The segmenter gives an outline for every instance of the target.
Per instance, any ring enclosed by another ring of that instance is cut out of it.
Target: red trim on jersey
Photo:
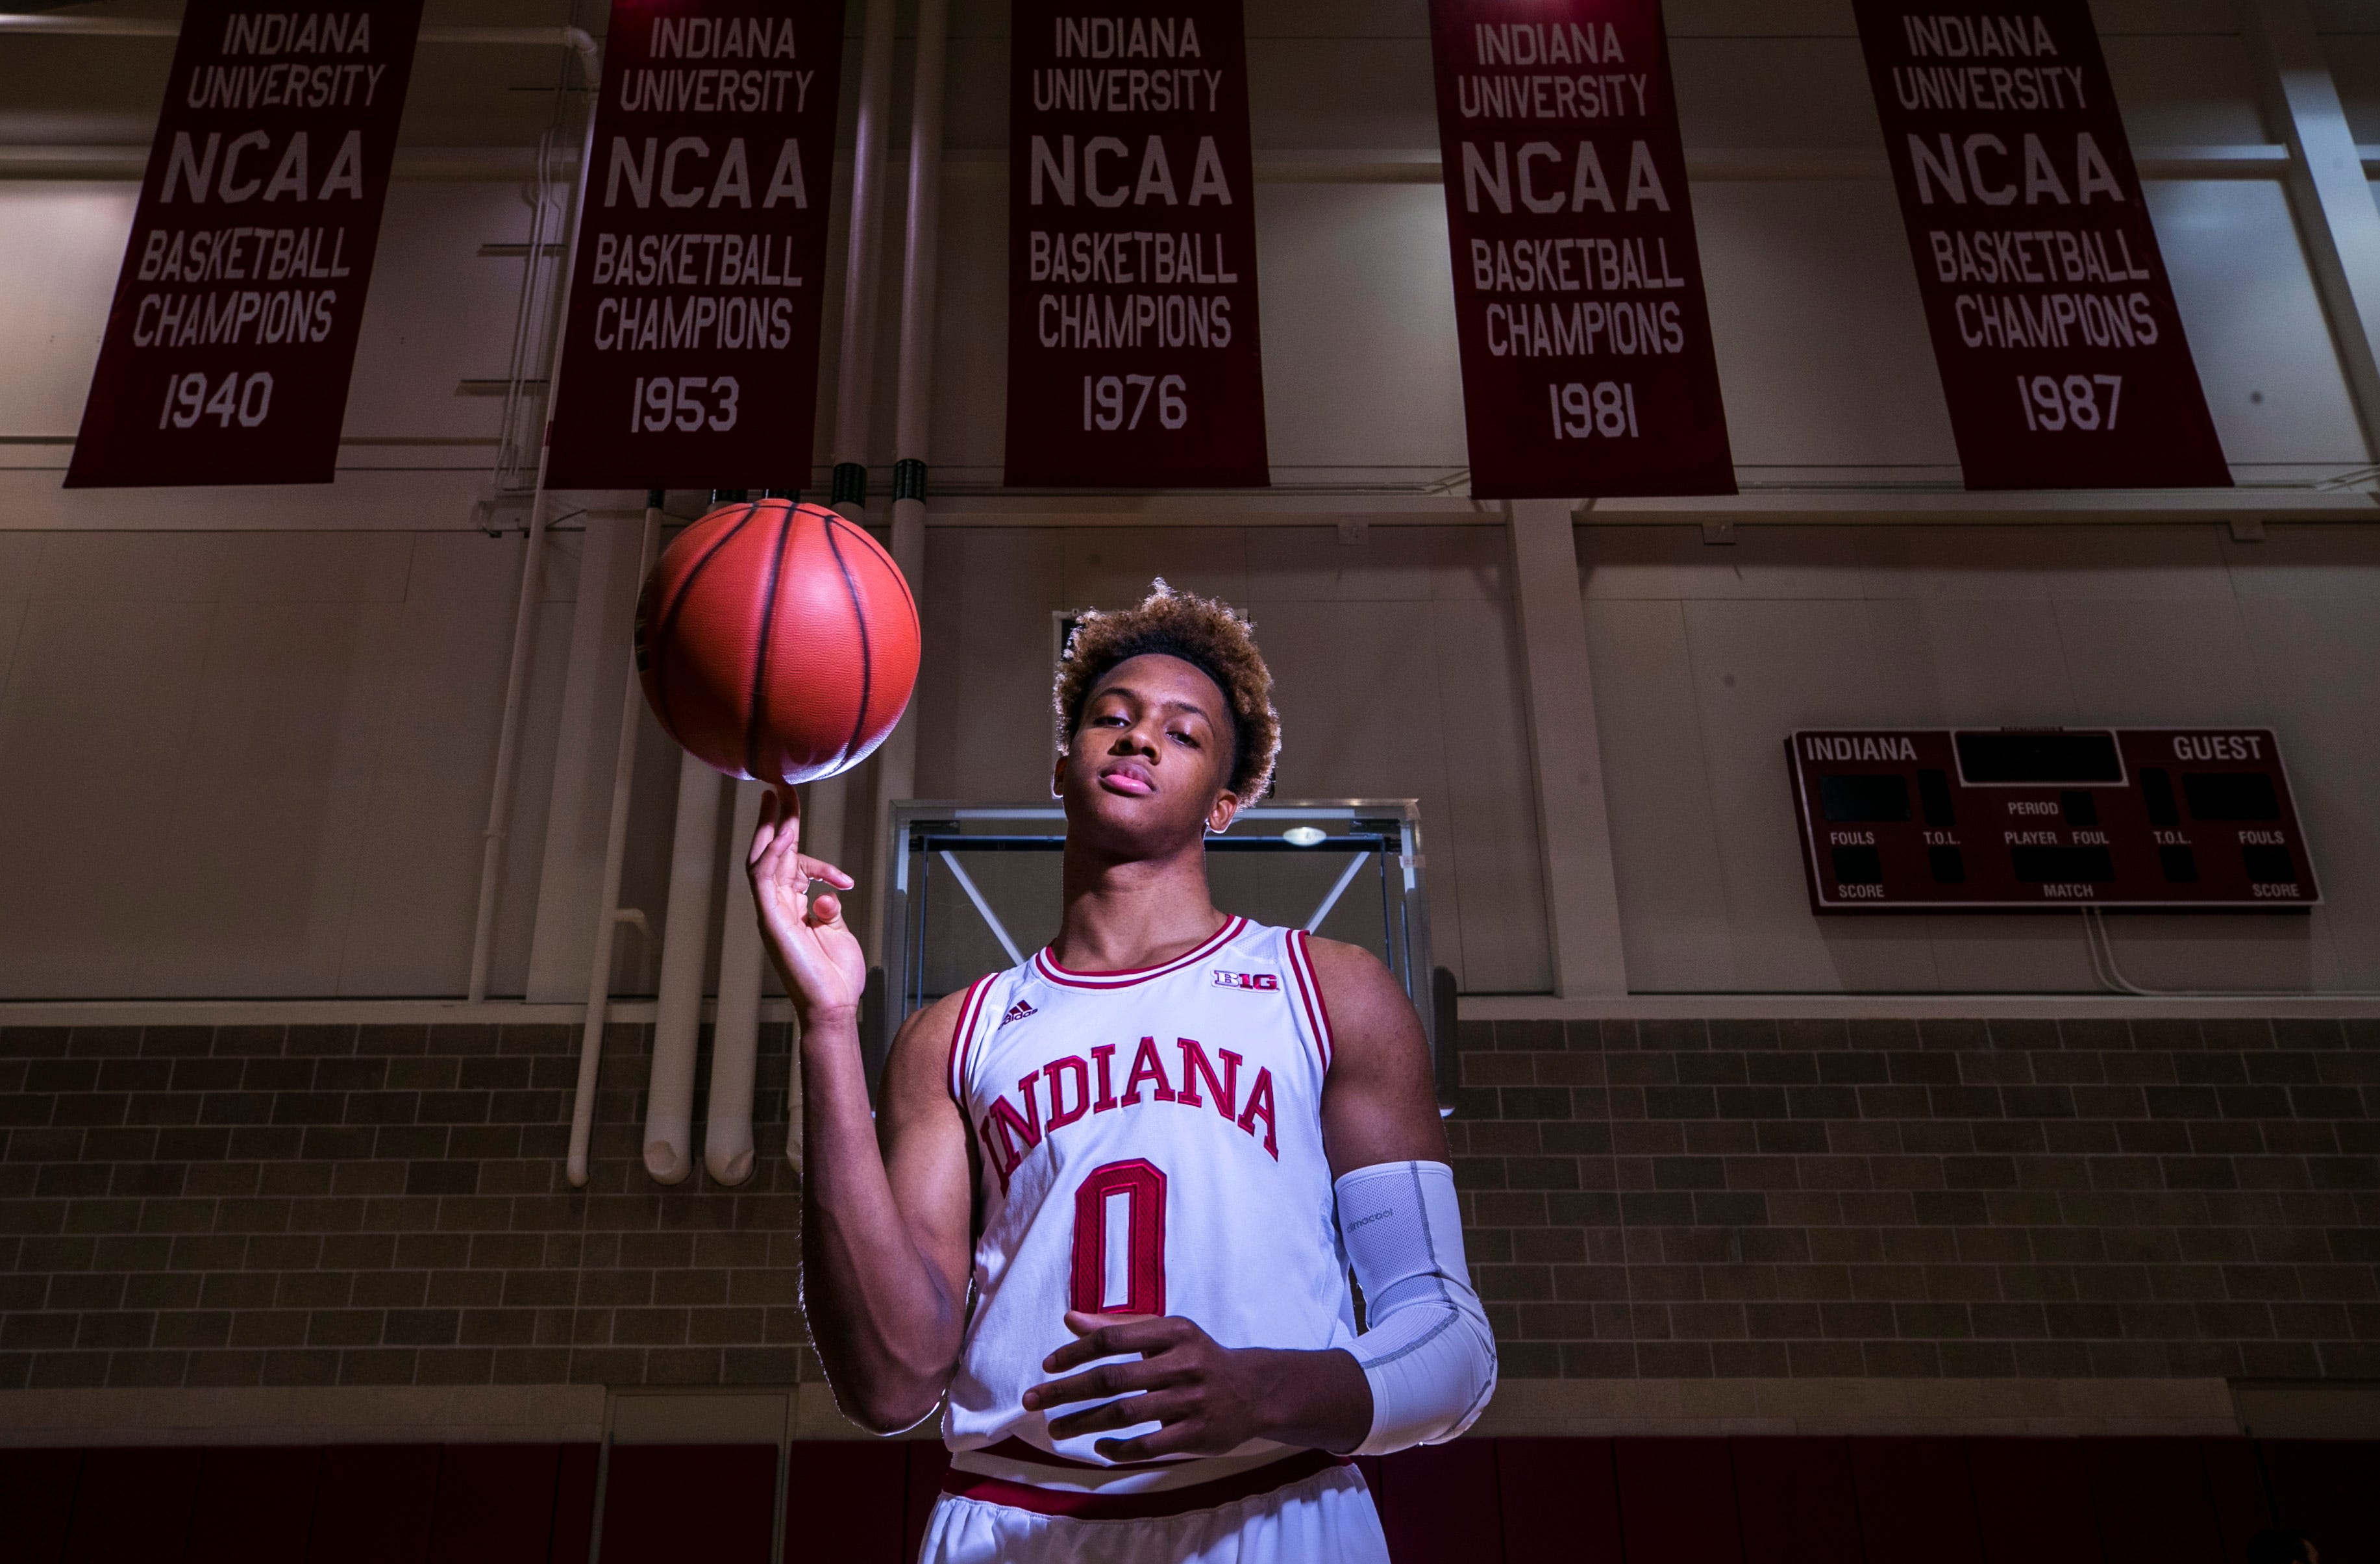
[[[1307,1029],[1313,1039],[1322,1069],[1327,1073],[1330,1061],[1330,1049],[1326,1011],[1320,1009],[1318,983],[1312,973],[1303,943],[1305,937],[1303,931],[1291,930],[1284,939],[1284,947]]]
[[[1349,1461],[1322,1450],[1306,1450],[1246,1472],[1208,1482],[1153,1492],[1111,1495],[1050,1489],[953,1469],[944,1477],[941,1491],[953,1496],[1044,1514],[1090,1520],[1135,1520],[1173,1516],[1266,1494]],[[1045,1461],[1054,1459],[1038,1450],[1037,1456]]]
[[[947,1068],[947,1085],[953,1101],[965,1118],[968,1112],[964,1095],[963,1067],[969,1036],[976,1022],[979,1020],[982,997],[997,974],[989,974],[976,981],[967,990],[952,1039]]]
[[[1129,986],[1176,971],[1214,953],[1245,927],[1246,919],[1233,915],[1205,943],[1174,960],[1156,966],[1105,972],[1072,972],[1057,964],[1045,947],[1031,959],[1040,976],[1068,987],[1107,988]]]
[[[1315,1003],[1318,1012],[1327,1055],[1335,1053],[1335,1035],[1327,1004],[1327,998],[1311,960],[1309,933],[1299,929],[1295,934],[1300,957],[1313,989]]]

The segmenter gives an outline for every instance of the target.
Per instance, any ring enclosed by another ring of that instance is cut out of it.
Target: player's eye
[[[1177,741],[1193,748],[1198,747],[1198,742],[1195,734],[1186,730],[1176,729],[1171,731],[1169,735]]]

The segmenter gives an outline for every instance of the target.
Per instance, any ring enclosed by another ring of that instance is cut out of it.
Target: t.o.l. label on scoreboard
[[[1088,14],[1066,0],[1016,0],[1011,27],[1010,299],[1005,479],[1010,486],[1255,487],[1269,484],[1257,295],[1245,51],[1240,0],[1178,0],[1148,14]]]
[[[333,480],[356,346],[419,27],[420,0],[363,0],[320,11],[239,0],[192,0],[186,9],[126,254],[65,487],[329,482]]]
[[[572,277],[567,327],[550,440],[549,482],[571,488],[701,488],[772,479],[795,487],[810,468],[824,265],[842,50],[843,6],[821,0],[614,0]]]
[[[1695,237],[1658,0],[1431,0],[1433,50],[1473,493],[1492,498],[1735,493],[1736,488]]]
[[[2231,481],[2185,336],[2085,0],[1977,3],[1947,14],[1926,0],[1854,0],[1858,23],[1966,482],[1971,489],[2228,486]]]

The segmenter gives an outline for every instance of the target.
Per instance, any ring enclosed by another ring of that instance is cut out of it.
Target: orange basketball
[[[912,696],[919,661],[919,624],[909,587],[893,561],[866,531],[824,507],[772,499],[721,505],[687,527],[663,553],[642,586],[636,619],[636,661],[646,698],[662,727],[693,756],[732,777],[801,783],[856,767],[888,736]]]

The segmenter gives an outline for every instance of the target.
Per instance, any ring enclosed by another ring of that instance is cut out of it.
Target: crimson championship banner
[[[1250,487],[1269,484],[1257,299],[1245,50],[1240,0],[1178,0],[1148,14],[1078,14],[1062,0],[1017,0],[1013,8],[1006,482],[1012,486]]]
[[[1979,1],[1952,14],[1903,0],[1854,0],[1857,18],[1967,485],[1971,489],[2228,486],[2231,482],[2178,313],[2086,0]]]
[[[823,280],[844,10],[839,0],[613,0],[574,264],[562,370],[550,432],[549,483],[565,488],[711,488],[753,483],[797,487],[811,467]]]
[[[1658,0],[1431,0],[1433,53],[1474,494],[1492,498],[1732,493],[1736,492]]]
[[[65,482],[67,488],[327,482],[333,480],[352,366],[419,22],[420,0],[362,0],[322,11],[233,0],[188,0],[88,401]]]

